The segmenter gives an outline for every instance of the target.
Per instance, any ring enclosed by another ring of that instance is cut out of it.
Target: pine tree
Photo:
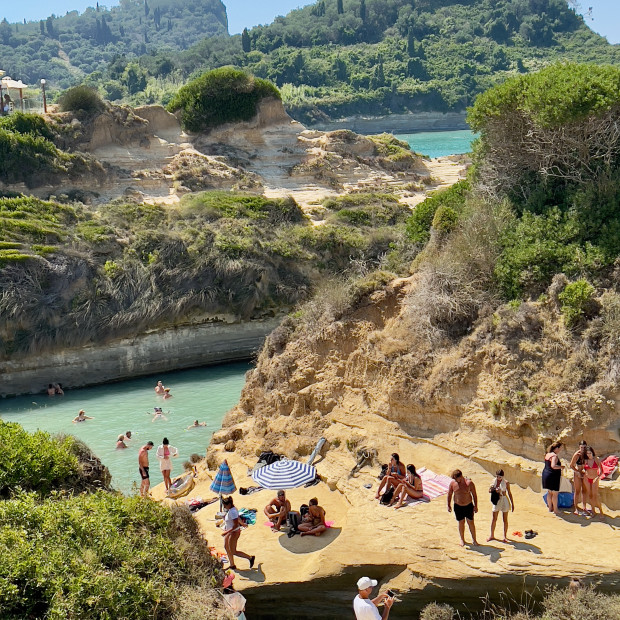
[[[43,37],[45,34],[45,22],[44,20],[40,20],[40,32]]]
[[[53,20],[51,16],[47,18],[46,23],[46,28],[48,33],[51,38],[54,38],[55,33],[54,32]]]
[[[408,32],[407,43],[407,52],[409,57],[411,58],[416,57],[415,43],[415,39],[411,27]]]
[[[145,0],[144,6],[145,12],[145,17],[148,16],[149,12],[150,12],[150,8],[148,4],[147,0]]]
[[[361,0],[360,3],[360,17],[365,23],[366,17],[366,5],[365,0]]]
[[[251,42],[247,28],[244,28],[241,39],[242,41],[242,48],[245,53],[249,53],[251,50]]]
[[[344,11],[343,0],[337,0],[337,12],[339,15],[344,13]]]

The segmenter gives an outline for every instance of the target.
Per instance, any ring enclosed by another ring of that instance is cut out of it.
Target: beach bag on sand
[[[385,505],[389,504],[392,500],[394,493],[394,488],[392,487],[383,493],[383,494],[381,498],[380,503]]]
[[[264,462],[267,466],[281,459],[281,455],[275,454],[271,451],[265,451],[260,454],[259,458],[259,462]]]

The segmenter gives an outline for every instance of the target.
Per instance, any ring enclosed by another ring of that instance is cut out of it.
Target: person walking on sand
[[[478,512],[476,487],[472,481],[464,477],[461,471],[457,469],[452,474],[452,481],[449,487],[447,499],[447,506],[448,512],[452,512],[452,499],[454,496],[454,513],[458,524],[460,539],[460,545],[465,547],[465,521],[466,519],[472,537],[473,545],[477,546],[476,532],[474,520],[474,514]]]
[[[227,497],[222,500],[223,507],[226,511],[224,518],[224,531],[222,535],[224,538],[224,546],[230,563],[229,568],[233,570],[237,570],[234,564],[234,556],[242,557],[248,560],[250,565],[250,569],[254,567],[255,556],[251,556],[241,551],[237,550],[237,545],[240,535],[242,527],[238,510],[234,507],[234,503],[232,497]]]
[[[357,583],[358,593],[353,602],[353,606],[356,620],[387,620],[394,600],[388,593],[382,593],[373,599],[370,598],[373,588],[378,584],[377,580],[370,579],[369,577],[361,577]],[[383,615],[379,614],[377,607],[382,601],[384,604]]]
[[[139,470],[141,478],[140,495],[147,498],[150,485],[148,451],[152,449],[154,445],[153,441],[148,441],[140,450],[138,456]]]
[[[563,445],[560,441],[552,443],[545,457],[544,468],[542,474],[542,488],[547,490],[547,504],[549,512],[553,512],[557,516],[559,516],[558,507],[558,499],[562,470],[564,467],[561,463],[558,455]]]
[[[178,456],[178,449],[169,445],[169,440],[164,436],[162,443],[158,448],[156,454],[157,458],[160,459],[160,467],[163,477],[166,491],[168,491],[171,485],[171,480],[170,476],[172,467],[171,458]]]
[[[491,501],[493,505],[492,514],[491,532],[487,542],[495,540],[494,534],[498,516],[501,511],[503,518],[504,536],[502,542],[508,543],[508,515],[509,511],[514,512],[514,502],[511,491],[509,482],[505,478],[503,468],[496,471],[496,477],[489,489],[491,496]]]
[[[290,501],[286,498],[284,490],[278,490],[277,494],[264,509],[264,513],[273,524],[273,531],[279,531],[282,524],[286,521],[287,517],[291,510],[291,506]]]

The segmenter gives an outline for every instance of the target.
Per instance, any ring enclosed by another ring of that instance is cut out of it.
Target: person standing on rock
[[[171,458],[178,456],[178,449],[169,445],[169,440],[164,436],[162,443],[158,448],[156,454],[157,458],[160,459],[160,467],[163,477],[166,491],[170,490],[171,482],[171,471],[172,467]]]
[[[461,471],[457,469],[452,474],[452,481],[449,487],[447,499],[447,504],[448,512],[452,512],[452,499],[454,496],[454,513],[458,524],[460,539],[460,545],[465,547],[465,521],[466,519],[472,537],[473,545],[477,546],[476,532],[474,520],[474,514],[478,512],[476,487],[472,481],[464,477]]]
[[[140,495],[147,498],[150,485],[149,472],[149,465],[148,452],[154,445],[153,441],[148,441],[140,450],[138,455],[139,469],[141,478]]]
[[[503,470],[499,469],[496,473],[496,477],[489,489],[493,506],[492,515],[491,532],[490,536],[487,540],[487,542],[495,540],[494,534],[499,512],[501,512],[503,517],[504,535],[502,542],[508,543],[508,513],[512,510],[514,513],[514,502],[511,491],[509,482],[505,479]]]
[[[354,612],[357,620],[387,620],[394,598],[390,597],[388,593],[382,593],[373,599],[370,598],[373,588],[378,584],[377,580],[370,579],[369,577],[362,577],[357,581],[358,594],[355,598],[353,604]],[[382,602],[384,603],[383,615],[380,615],[376,605]]]
[[[545,462],[542,474],[542,488],[547,490],[547,504],[549,512],[553,512],[555,515],[559,515],[558,506],[558,498],[562,474],[564,467],[560,462],[559,453],[564,445],[560,441],[552,443],[545,457]]]

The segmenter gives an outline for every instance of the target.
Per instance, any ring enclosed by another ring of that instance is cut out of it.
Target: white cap
[[[375,587],[378,583],[377,580],[370,579],[369,577],[363,577],[358,580],[357,585],[359,591],[364,590],[371,587]]]

